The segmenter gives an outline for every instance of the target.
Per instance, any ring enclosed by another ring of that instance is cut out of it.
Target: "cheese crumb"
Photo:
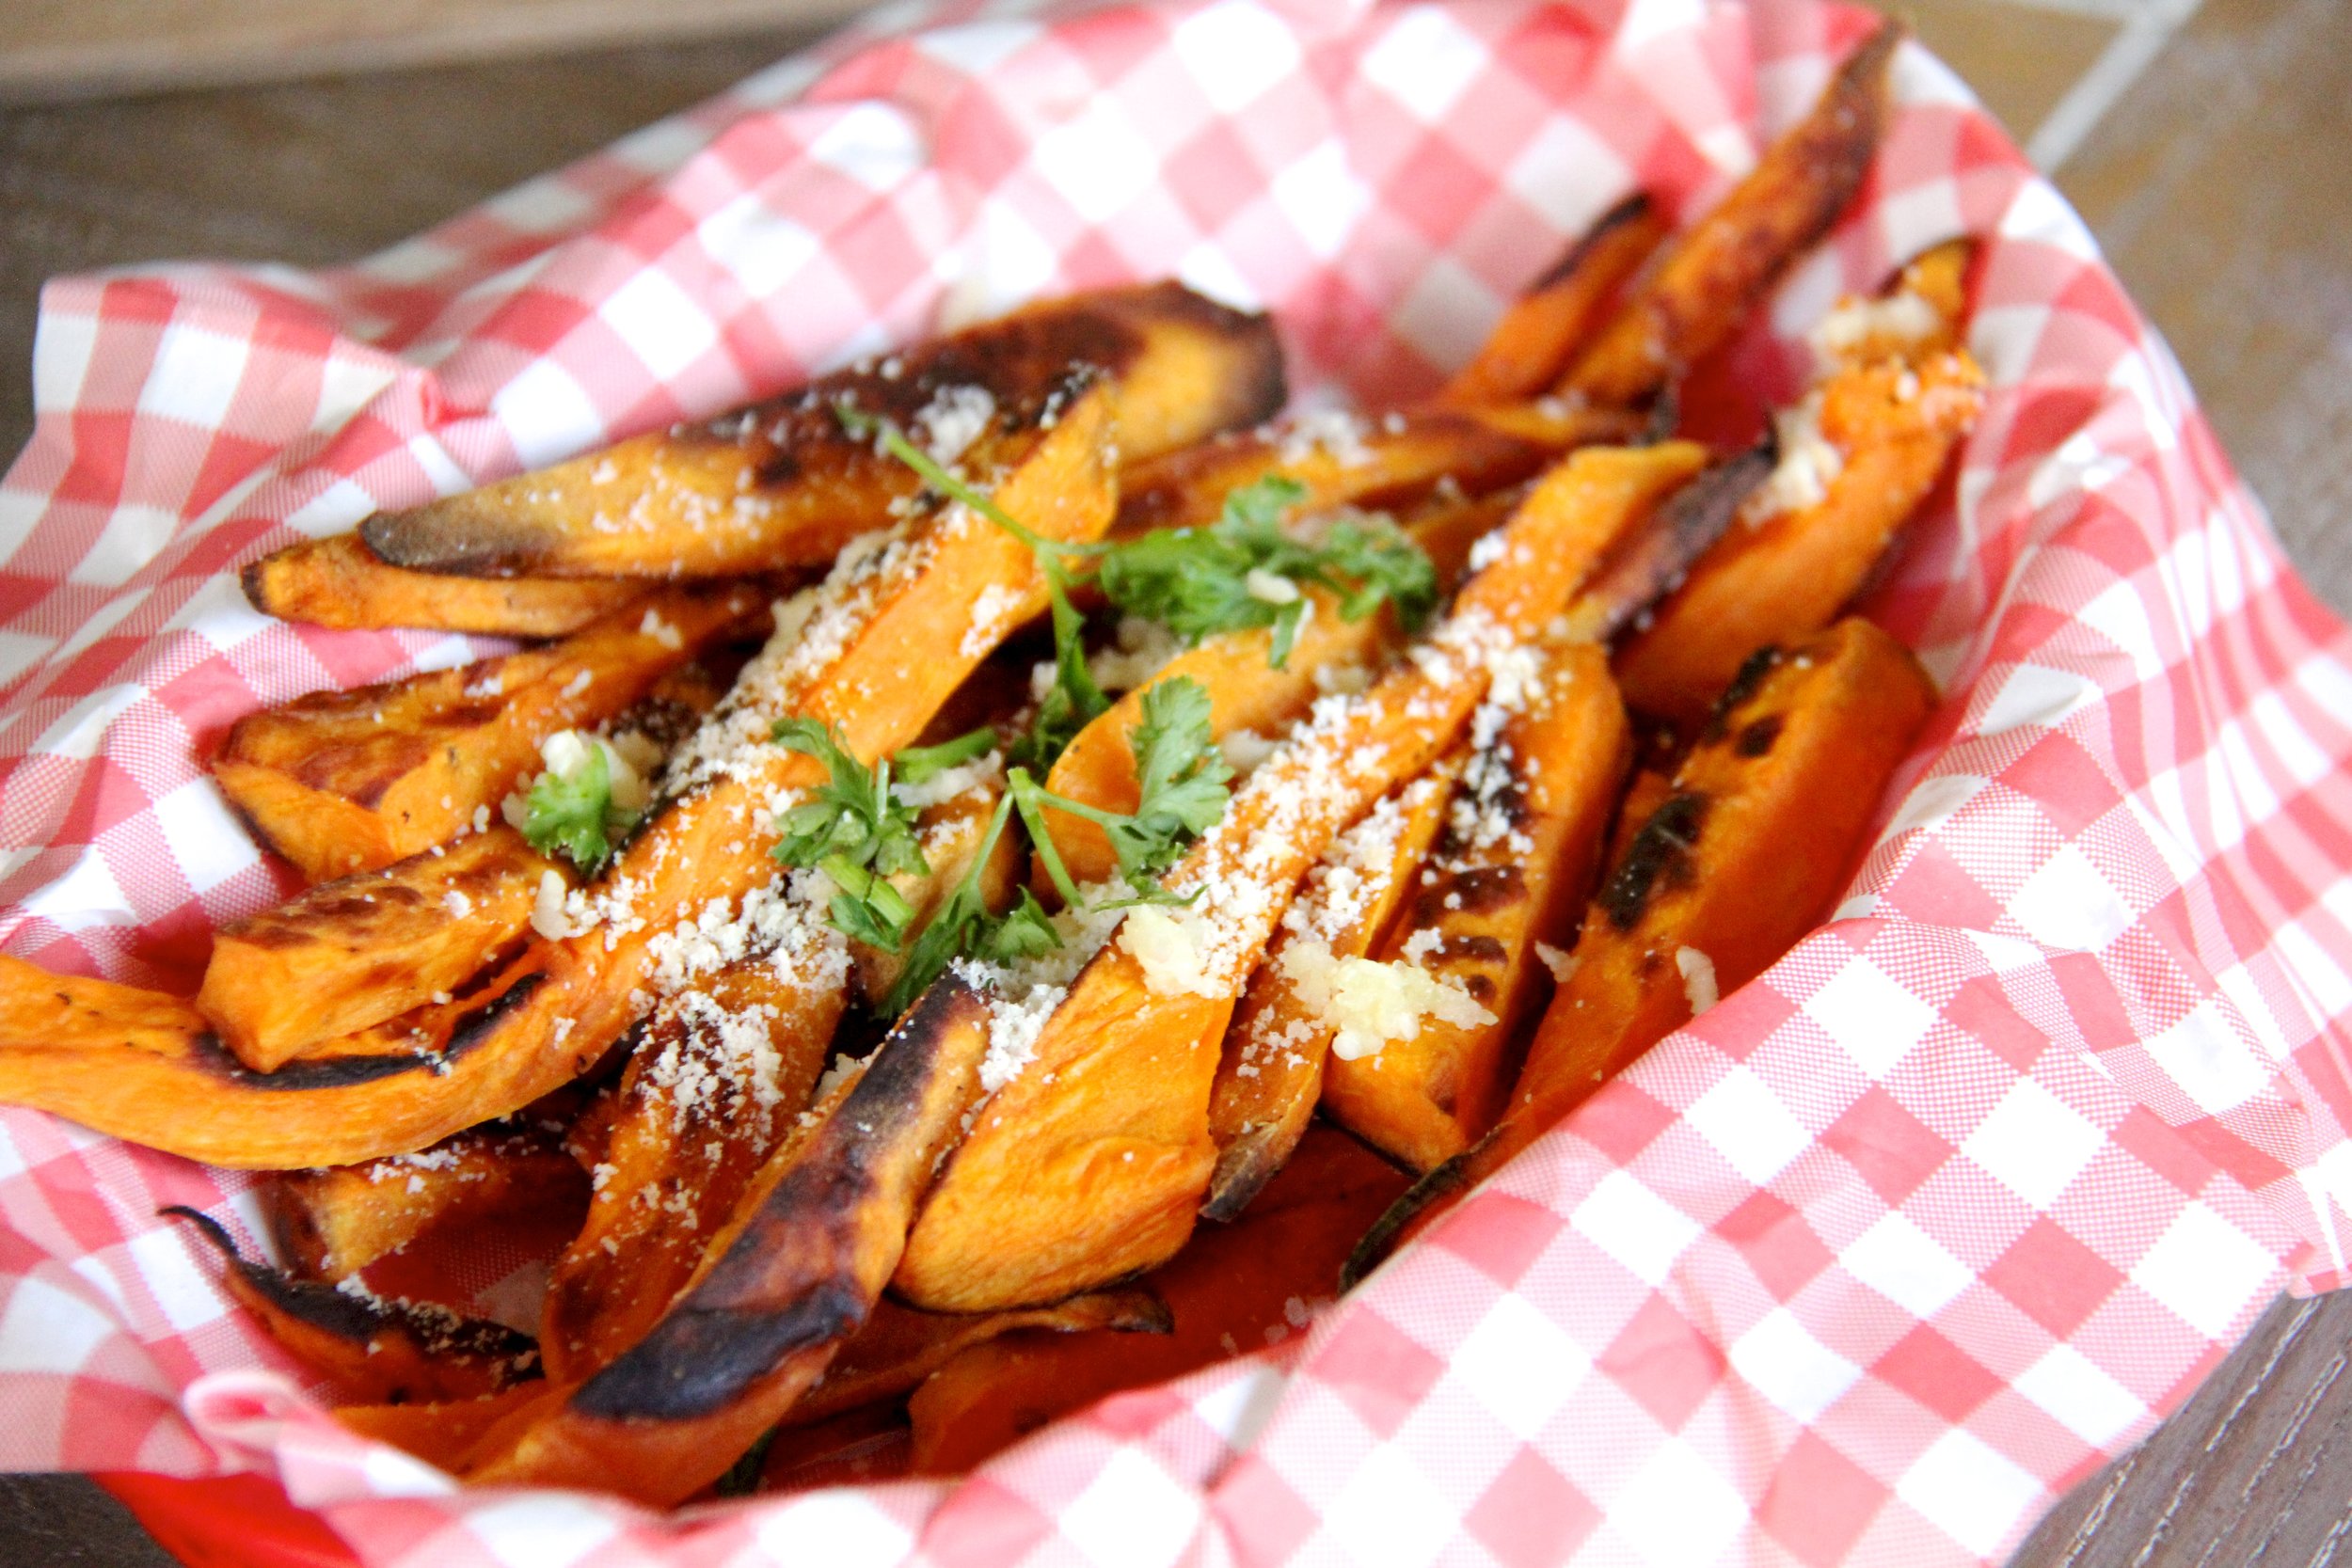
[[[535,932],[545,940],[557,941],[571,935],[571,927],[564,908],[567,889],[563,877],[552,869],[542,872],[530,921]]]
[[[1182,641],[1162,623],[1133,615],[1121,617],[1115,631],[1115,644],[1097,651],[1089,658],[1089,669],[1097,685],[1107,690],[1131,690],[1149,682],[1184,651]]]
[[[1845,300],[1824,317],[1810,335],[1812,348],[1824,359],[1842,360],[1868,354],[1901,353],[1932,340],[1945,326],[1943,316],[1931,300],[1905,289],[1883,299],[1856,298]]]
[[[1246,574],[1245,586],[1249,598],[1272,605],[1284,605],[1296,601],[1301,595],[1296,583],[1288,578],[1262,567],[1253,567]]]
[[[1741,518],[1748,527],[1756,527],[1777,516],[1808,509],[1825,500],[1829,486],[1843,472],[1843,453],[1823,436],[1820,423],[1823,398],[1818,388],[1794,407],[1776,411],[1774,418],[1779,457],[1773,471],[1742,506]]]
[[[986,431],[996,411],[995,400],[987,388],[977,385],[941,387],[914,420],[928,456],[944,467],[954,465]]]
[[[683,637],[679,628],[663,621],[657,609],[647,608],[638,628],[640,634],[651,637],[664,647],[673,651],[683,649]]]
[[[1538,940],[1534,944],[1534,950],[1539,960],[1550,974],[1555,983],[1565,985],[1576,973],[1581,964],[1581,957]]]
[[[1189,993],[1209,996],[1223,995],[1223,990],[1207,972],[1200,949],[1182,912],[1147,905],[1131,911],[1118,930],[1118,944],[1139,963],[1150,990],[1162,995]]]
[[[1362,958],[1335,958],[1327,943],[1311,938],[1286,943],[1279,969],[1302,1005],[1335,1031],[1331,1053],[1346,1061],[1377,1054],[1388,1043],[1417,1038],[1427,1019],[1464,1028],[1493,1024],[1497,1017],[1455,984],[1438,979],[1409,962],[1383,962]]]
[[[1718,982],[1714,963],[1707,954],[1692,946],[1677,947],[1675,957],[1677,967],[1683,977],[1686,996],[1693,1018],[1714,1006],[1719,1000]]]

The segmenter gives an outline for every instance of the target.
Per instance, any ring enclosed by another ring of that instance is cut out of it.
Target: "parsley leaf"
[[[1437,607],[1438,586],[1435,569],[1425,553],[1388,518],[1371,516],[1334,523],[1318,544],[1295,539],[1282,529],[1283,515],[1308,497],[1307,487],[1288,476],[1271,474],[1228,494],[1219,520],[1206,529],[1163,530],[1114,546],[1104,554],[1097,578],[1106,597],[1122,611],[1163,623],[1189,644],[1217,631],[1272,627],[1271,663],[1284,668],[1311,607],[1297,589],[1320,586],[1337,596],[1342,618],[1355,622],[1391,602],[1407,631],[1420,629]],[[1270,578],[1294,585],[1289,595],[1268,591]]]
[[[1119,814],[1070,800],[1044,789],[1019,768],[1009,774],[1008,786],[1037,847],[1040,860],[1066,901],[1078,904],[1081,897],[1053,845],[1043,814],[1048,805],[1097,823],[1110,839],[1123,879],[1138,890],[1152,888],[1159,876],[1175,863],[1184,847],[1223,815],[1232,770],[1213,737],[1209,694],[1198,682],[1183,675],[1149,686],[1142,694],[1142,721],[1129,733],[1138,778],[1138,803],[1134,813]]]
[[[891,761],[884,759],[869,769],[843,749],[828,726],[802,718],[777,721],[772,738],[788,749],[816,757],[825,765],[829,778],[809,800],[780,815],[777,824],[782,839],[771,853],[786,866],[819,868],[839,890],[828,905],[833,924],[847,936],[894,952],[903,941],[914,911],[886,878],[929,870],[914,832],[915,813],[891,797]],[[969,736],[948,746],[965,744]]]
[[[610,764],[602,742],[590,741],[577,766],[565,773],[551,768],[541,774],[527,796],[523,835],[541,853],[564,852],[583,872],[594,872],[611,856],[612,845],[636,822],[638,814],[613,804]]]
[[[1176,900],[1157,888],[1154,879],[1173,864],[1188,843],[1220,817],[1229,799],[1230,768],[1213,738],[1209,695],[1196,681],[1181,676],[1159,683],[1143,693],[1143,719],[1131,733],[1141,792],[1136,813],[1111,813],[1048,792],[1024,766],[1009,768],[1006,790],[968,873],[914,941],[898,980],[883,1003],[885,1012],[902,1012],[955,958],[968,956],[1005,965],[1058,948],[1062,938],[1032,894],[1024,888],[1015,906],[999,915],[988,911],[979,877],[1013,814],[1020,816],[1044,868],[1067,905],[1083,909],[1086,900],[1055,847],[1044,816],[1050,806],[1101,824],[1111,838],[1122,876],[1137,895],[1109,907]]]

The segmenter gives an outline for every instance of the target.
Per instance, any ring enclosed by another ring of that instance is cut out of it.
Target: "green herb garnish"
[[[1163,530],[1119,546],[1104,553],[1097,578],[1106,597],[1122,611],[1160,622],[1189,644],[1218,631],[1272,627],[1271,664],[1284,668],[1311,604],[1298,590],[1312,585],[1334,594],[1342,618],[1355,622],[1391,602],[1407,631],[1420,629],[1438,604],[1437,576],[1431,561],[1391,520],[1374,516],[1337,522],[1313,545],[1289,536],[1282,528],[1283,515],[1309,495],[1299,482],[1277,473],[1229,493],[1219,519],[1205,529]],[[1270,578],[1293,585],[1288,598],[1263,592]]]
[[[588,741],[580,764],[566,773],[551,768],[541,774],[527,796],[523,835],[541,853],[564,852],[583,872],[594,872],[610,857],[612,847],[636,821],[640,814],[613,803],[610,765],[602,743]]]
[[[1049,792],[1025,767],[1014,766],[969,869],[914,940],[899,978],[883,1006],[899,1013],[957,957],[1007,964],[1052,950],[1062,941],[1041,905],[1025,889],[1013,907],[999,914],[987,908],[981,878],[1012,817],[1019,816],[1057,891],[1073,909],[1088,908],[1085,895],[1060,858],[1045,821],[1047,809],[1059,809],[1099,824],[1108,835],[1132,895],[1119,904],[1176,901],[1156,884],[1191,841],[1218,819],[1227,802],[1232,770],[1212,736],[1208,694],[1196,681],[1180,677],[1156,684],[1142,695],[1142,720],[1130,734],[1140,787],[1136,811],[1110,813]],[[915,813],[891,794],[893,768],[915,783],[985,753],[995,738],[987,729],[863,767],[822,724],[804,719],[779,722],[776,741],[825,762],[829,779],[809,800],[781,815],[775,858],[787,865],[823,870],[838,890],[828,905],[828,921],[844,935],[891,953],[906,948],[914,912],[886,879],[899,872],[928,872],[914,832]]]
[[[777,721],[772,737],[787,748],[819,759],[829,777],[810,800],[783,813],[776,823],[783,837],[771,853],[788,867],[813,867],[824,873],[838,889],[828,907],[832,925],[852,939],[895,951],[903,940],[914,911],[886,879],[902,873],[920,874],[929,870],[914,832],[914,811],[892,798],[890,759],[884,758],[869,770],[843,749],[828,727],[805,718]],[[969,736],[947,746],[969,743]]]
[[[1283,531],[1283,518],[1309,495],[1299,481],[1275,473],[1228,493],[1218,521],[1205,529],[1161,530],[1121,544],[1067,544],[1038,535],[930,457],[887,421],[842,404],[835,414],[851,435],[872,437],[930,487],[971,509],[1027,545],[1048,584],[1056,649],[1054,684],[1041,700],[1030,732],[1012,748],[1012,763],[1044,771],[1082,727],[1110,705],[1086,665],[1082,620],[1070,601],[1072,561],[1096,560],[1093,580],[1120,611],[1162,623],[1189,645],[1218,631],[1271,627],[1271,665],[1283,669],[1312,606],[1300,590],[1318,586],[1337,595],[1339,614],[1352,623],[1391,603],[1408,633],[1423,626],[1438,604],[1437,573],[1427,555],[1388,518],[1372,516],[1337,522],[1313,545],[1295,539]],[[1288,598],[1263,592],[1269,578],[1292,584]]]

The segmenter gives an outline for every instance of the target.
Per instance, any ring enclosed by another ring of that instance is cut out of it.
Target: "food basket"
[[[2173,365],[2071,214],[1944,67],[1906,45],[1893,77],[1899,111],[1860,205],[1736,351],[1742,386],[1785,396],[1801,327],[1921,247],[1963,231],[1983,242],[1971,341],[1990,401],[1950,486],[1865,608],[1918,651],[1947,700],[1883,809],[1883,829],[1833,922],[1642,1061],[1370,1280],[1284,1343],[1064,1419],[961,1480],[843,1487],[651,1514],[606,1497],[461,1490],[428,1465],[345,1433],[215,1287],[213,1260],[155,1211],[184,1203],[259,1229],[246,1180],[100,1138],[41,1114],[0,1114],[0,1456],[7,1467],[135,1471],[119,1488],[192,1561],[336,1561],[320,1522],[368,1565],[1222,1561],[1960,1562],[2002,1558],[2052,1501],[2176,1407],[2278,1291],[2344,1281],[2352,944],[2339,891],[2352,863],[2352,641],[2291,573]],[[459,636],[321,631],[253,614],[229,569],[262,548],[746,400],[846,358],[1050,292],[1168,274],[1276,315],[1306,400],[1385,404],[1427,391],[1584,224],[1637,185],[1689,217],[1720,195],[1872,21],[1811,0],[1149,0],[1149,4],[896,6],[700,107],[346,270],[167,266],[52,283],[41,302],[35,438],[0,486],[7,603],[0,629],[0,941],[49,968],[187,988],[214,927],[290,891],[209,784],[202,762],[227,722],[263,705],[490,652]]]

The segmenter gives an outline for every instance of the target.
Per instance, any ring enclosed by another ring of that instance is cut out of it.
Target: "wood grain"
[[[2280,1568],[2319,1568],[2352,1557],[2352,1379],[2346,1376],[2347,1345],[2352,1343],[2352,1291],[2321,1298],[2280,1301],[2219,1370],[2145,1444],[2076,1490],[2033,1531],[2012,1560],[2011,1568],[2138,1568],[2142,1565],[2276,1565]]]
[[[456,62],[628,43],[650,43],[785,27],[805,29],[835,23],[862,8],[864,0],[12,0],[0,8],[0,102],[29,103],[142,90],[286,79],[321,73]]]

